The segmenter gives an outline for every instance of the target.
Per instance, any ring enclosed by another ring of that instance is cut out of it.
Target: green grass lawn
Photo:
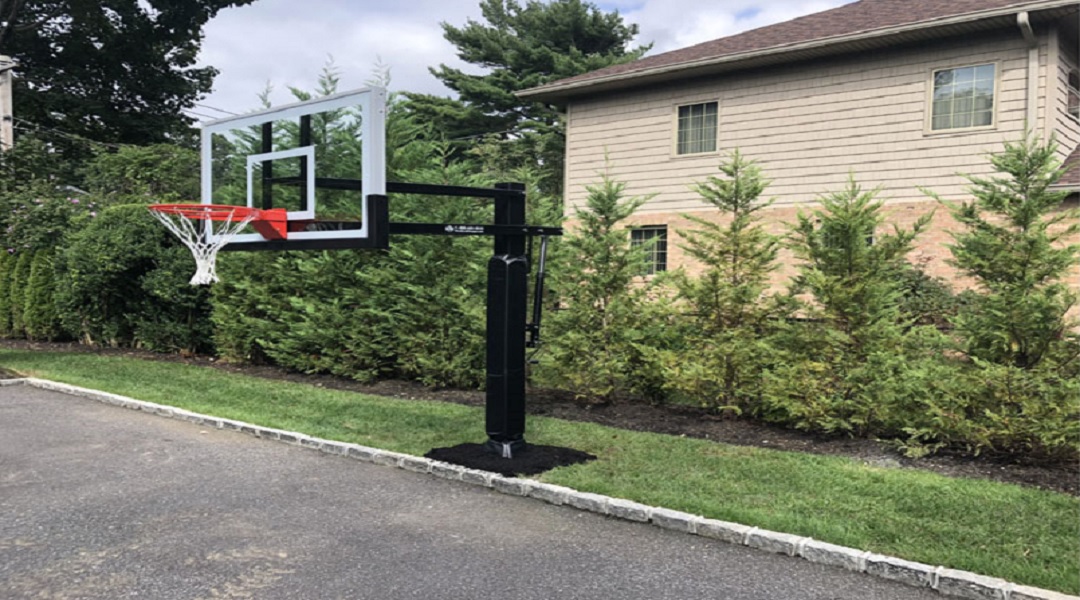
[[[1080,593],[1080,499],[1063,494],[986,481],[955,479],[921,471],[875,468],[847,459],[734,446],[673,436],[624,431],[591,424],[530,416],[527,435],[530,442],[576,448],[597,455],[599,460],[544,473],[542,481],[779,531],[927,563],[961,569],[1073,594]],[[83,354],[0,350],[0,365],[26,374],[229,418],[416,455],[436,447],[483,441],[483,410],[453,404],[389,399],[226,373],[218,370],[177,364]]]

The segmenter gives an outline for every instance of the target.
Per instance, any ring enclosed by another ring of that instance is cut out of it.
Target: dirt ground
[[[829,438],[783,429],[744,419],[725,419],[699,408],[683,406],[655,406],[647,403],[629,402],[598,406],[576,402],[565,394],[531,388],[527,398],[527,413],[575,421],[591,422],[627,430],[644,431],[699,438],[732,444],[848,457],[881,467],[922,469],[949,476],[987,479],[1058,491],[1080,496],[1080,464],[1036,465],[998,457],[972,457],[945,453],[919,459],[908,459],[886,443],[871,440],[842,437]],[[189,364],[275,380],[285,380],[326,388],[352,391],[409,400],[424,399],[483,407],[485,394],[480,391],[426,388],[414,382],[388,381],[367,384],[328,375],[309,375],[266,366],[224,363],[205,356],[188,357],[131,350],[94,349],[74,344],[42,343],[2,340],[0,348],[87,352]]]

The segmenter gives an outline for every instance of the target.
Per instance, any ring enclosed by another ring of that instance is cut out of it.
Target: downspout
[[[1038,108],[1037,104],[1038,96],[1038,83],[1039,55],[1038,40],[1031,25],[1028,11],[1022,11],[1017,14],[1017,24],[1028,46],[1027,81],[1026,104],[1026,116],[1025,133],[1035,132],[1037,128]]]

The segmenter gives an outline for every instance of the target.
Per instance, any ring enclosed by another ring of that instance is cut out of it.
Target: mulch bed
[[[597,459],[593,455],[574,449],[561,447],[531,444],[527,444],[525,449],[514,453],[511,458],[505,458],[493,453],[482,444],[468,443],[450,447],[433,449],[423,456],[428,458],[462,466],[469,468],[498,473],[505,476],[522,476],[535,475],[558,467],[573,465]]]
[[[1080,468],[1072,463],[1055,465],[1033,464],[1006,457],[983,456],[977,457],[946,453],[919,459],[907,459],[889,444],[873,440],[842,437],[824,437],[780,428],[744,419],[727,419],[701,408],[685,406],[657,406],[642,402],[628,402],[599,406],[576,402],[566,394],[545,390],[531,389],[527,401],[527,414],[595,423],[628,430],[652,432],[705,439],[732,444],[847,457],[880,467],[922,469],[953,477],[980,478],[1052,490],[1080,496]],[[226,363],[202,356],[189,357],[125,349],[97,349],[70,343],[35,343],[13,340],[0,340],[0,348],[94,353],[189,364],[269,379],[297,382],[330,389],[338,389],[410,400],[433,400],[476,406],[484,406],[484,392],[468,390],[432,389],[413,382],[388,381],[366,384],[334,376],[296,373],[275,367]],[[483,423],[477,423],[478,439],[483,438]]]

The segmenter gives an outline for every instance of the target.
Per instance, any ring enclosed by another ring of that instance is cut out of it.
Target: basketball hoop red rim
[[[150,210],[166,214],[172,214],[191,219],[223,221],[240,221],[248,218],[259,219],[263,210],[245,206],[220,205],[210,204],[177,203],[179,204],[155,204],[147,206]]]

